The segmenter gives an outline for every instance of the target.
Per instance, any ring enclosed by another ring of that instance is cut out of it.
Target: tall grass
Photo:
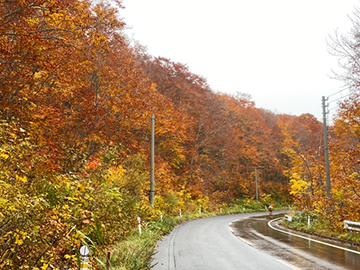
[[[140,236],[135,234],[131,236],[125,241],[121,242],[114,246],[110,262],[111,269],[118,270],[132,270],[149,269],[151,264],[151,258],[156,242],[160,235],[150,230],[145,229]]]

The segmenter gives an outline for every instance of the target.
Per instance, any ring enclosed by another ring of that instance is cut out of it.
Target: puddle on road
[[[235,235],[245,240],[255,248],[266,252],[272,255],[288,262],[302,269],[329,269],[333,270],[340,269],[360,269],[360,254],[353,253],[349,251],[334,248],[318,243],[314,242],[309,239],[304,239],[277,231],[272,229],[268,226],[268,222],[271,220],[269,215],[265,216],[254,217],[234,222],[231,226]],[[284,215],[276,215],[271,219],[274,219]],[[343,247],[356,250],[354,248],[347,246]],[[319,239],[321,241],[325,240]]]

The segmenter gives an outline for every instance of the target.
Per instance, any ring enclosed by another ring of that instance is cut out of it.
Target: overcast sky
[[[332,68],[337,70],[337,59],[328,53],[326,42],[329,35],[333,35],[336,29],[342,33],[350,32],[351,24],[348,18],[354,11],[354,7],[359,5],[359,0],[198,0],[123,0],[124,9],[120,15],[130,28],[125,32],[146,47],[151,55],[170,58],[172,61],[187,64],[191,72],[205,77],[213,91],[231,94],[238,92],[250,94],[257,107],[280,113],[299,115],[303,113],[311,113],[321,120],[321,97],[330,95],[343,88],[343,83],[330,78]]]

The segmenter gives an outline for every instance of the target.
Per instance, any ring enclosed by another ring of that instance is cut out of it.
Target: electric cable
[[[353,93],[350,93],[346,95],[331,101],[328,101],[328,104],[332,103],[345,98],[351,95]]]
[[[335,95],[340,93],[346,90],[350,90],[349,89],[347,86],[346,88],[344,88],[337,92],[329,95],[327,98],[328,98]]]

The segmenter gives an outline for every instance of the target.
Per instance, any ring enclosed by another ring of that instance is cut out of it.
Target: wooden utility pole
[[[255,165],[255,189],[256,197],[256,201],[258,201],[258,181],[257,172],[257,168]]]
[[[154,206],[155,186],[154,181],[154,160],[155,142],[155,118],[154,114],[152,114],[151,119],[151,166],[150,185],[150,202],[151,206]]]
[[[326,189],[327,197],[330,198],[331,198],[331,189],[330,170],[329,158],[328,139],[327,127],[326,118],[326,106],[325,102],[326,100],[324,96],[322,96],[322,101],[323,119],[323,123],[324,143],[324,156],[325,160],[326,180]]]

